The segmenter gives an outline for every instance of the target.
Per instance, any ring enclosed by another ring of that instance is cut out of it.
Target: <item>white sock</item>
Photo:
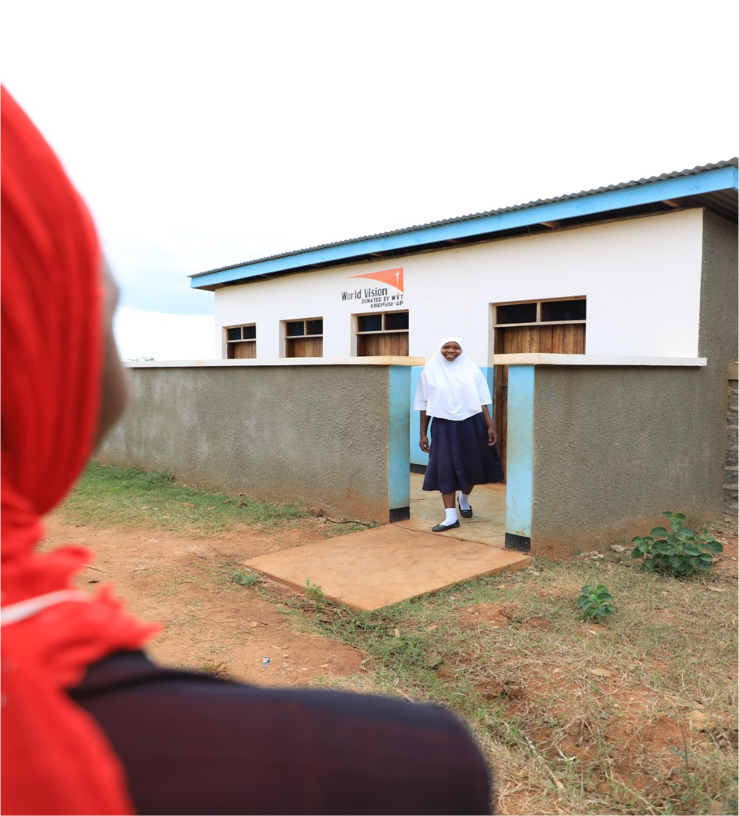
[[[459,498],[459,504],[461,509],[466,511],[470,509],[470,504],[469,502],[470,494],[460,493]]]
[[[447,526],[454,523],[458,520],[457,517],[457,512],[455,508],[445,509],[445,519],[443,524]]]

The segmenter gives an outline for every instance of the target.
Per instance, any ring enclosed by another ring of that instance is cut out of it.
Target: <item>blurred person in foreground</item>
[[[430,813],[469,814],[490,812],[490,782],[481,753],[463,725],[443,708],[337,691],[254,687],[155,665],[141,649],[157,629],[130,616],[108,586],[94,596],[75,589],[72,579],[93,556],[73,544],[42,555],[35,551],[44,534],[42,517],[61,502],[79,476],[92,451],[126,406],[128,388],[111,329],[118,289],[106,269],[92,218],[49,146],[7,91],[2,89],[2,812],[6,814],[65,814]]]

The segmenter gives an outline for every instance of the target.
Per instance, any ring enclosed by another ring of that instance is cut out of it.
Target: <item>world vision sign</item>
[[[341,292],[341,300],[350,302],[354,305],[359,305],[372,309],[386,309],[403,305],[404,291],[403,268],[396,268],[377,272],[349,277],[350,280],[366,279],[368,283],[357,288],[349,288]]]

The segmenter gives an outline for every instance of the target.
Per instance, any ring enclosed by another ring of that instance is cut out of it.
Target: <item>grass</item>
[[[206,661],[201,665],[200,670],[203,673],[209,676],[216,677],[227,677],[229,670],[228,664],[224,661]]]
[[[567,562],[537,563],[535,569],[483,578],[369,614],[358,614],[326,602],[317,587],[310,587],[308,597],[293,600],[296,613],[324,635],[365,651],[376,686],[387,693],[449,706],[469,722],[495,769],[501,812],[534,813],[736,813],[736,582],[722,584],[725,594],[708,591],[721,579],[682,581],[640,572],[634,565],[576,559]],[[604,625],[594,628],[575,606],[581,585],[606,583],[615,600],[616,612]],[[494,627],[468,610],[480,604],[505,608],[508,625]],[[692,732],[688,721],[694,709],[709,712],[713,722],[708,732]]]
[[[236,560],[198,563],[198,581],[209,579],[225,591],[255,593],[287,609],[297,626],[359,649],[366,655],[364,678],[349,677],[344,685],[447,706],[468,722],[494,770],[499,813],[717,814],[737,812],[737,578],[715,570],[691,580],[641,572],[627,551],[596,560],[587,555],[559,562],[537,560],[531,569],[481,578],[368,614],[354,613],[329,601],[319,585],[311,584],[298,596],[248,571]],[[67,519],[77,523],[169,528],[193,536],[211,535],[241,523],[271,526],[298,523],[307,511],[293,505],[279,507],[189,488],[166,475],[92,465],[64,508]],[[606,585],[616,610],[601,625],[585,620],[575,602],[584,584]],[[213,674],[227,671],[230,652],[205,639],[209,658],[199,668]],[[695,710],[709,718],[701,732],[690,727]],[[178,581],[197,580],[183,572]],[[349,524],[330,527],[348,532]],[[198,611],[183,607],[185,617]]]
[[[203,537],[227,531],[239,525],[257,526],[263,530],[292,523],[309,516],[308,509],[298,503],[275,504],[219,492],[214,492],[188,486],[164,472],[149,472],[136,468],[120,468],[91,462],[73,491],[59,510],[64,522],[92,526],[146,527],[171,530],[193,537]]]

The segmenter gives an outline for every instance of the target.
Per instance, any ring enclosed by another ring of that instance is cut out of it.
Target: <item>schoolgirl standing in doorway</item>
[[[417,388],[413,408],[421,412],[420,449],[430,454],[423,485],[423,491],[441,491],[445,513],[445,520],[431,529],[436,533],[460,527],[455,504],[456,491],[461,491],[458,501],[459,510],[462,518],[472,518],[473,512],[469,500],[474,485],[501,482],[504,478],[502,464],[496,444],[496,435],[488,407],[492,400],[486,380],[478,367],[468,359],[458,338],[449,337],[442,340],[436,352],[422,371]],[[432,440],[429,444],[429,424],[431,419]]]

